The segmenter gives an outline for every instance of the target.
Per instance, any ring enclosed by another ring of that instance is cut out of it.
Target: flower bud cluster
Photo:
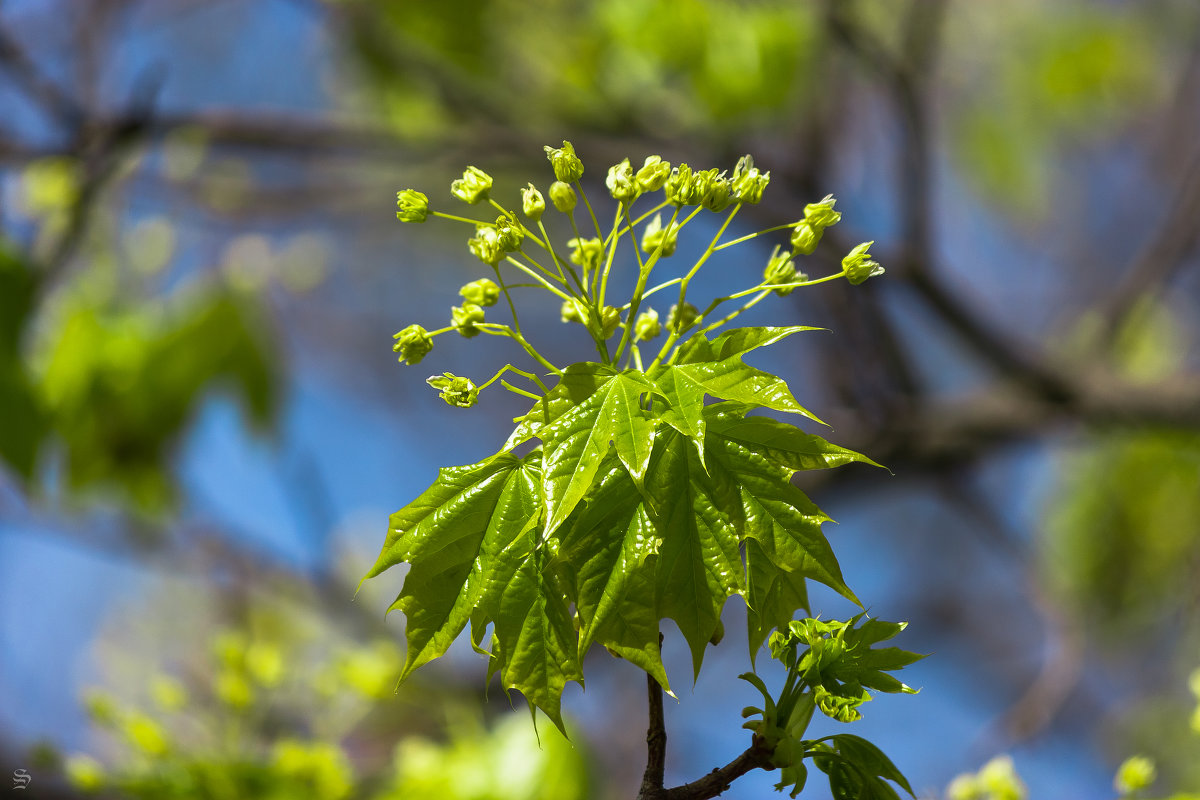
[[[413,324],[394,334],[393,352],[399,353],[399,362],[410,364],[418,364],[433,348],[432,338],[422,326]]]
[[[676,252],[679,230],[678,226],[673,223],[665,231],[662,227],[661,215],[656,215],[644,228],[641,244],[643,252],[652,253],[661,247],[661,257],[669,257]]]
[[[483,322],[485,318],[484,308],[477,304],[468,302],[459,307],[452,307],[451,323],[464,338],[473,338],[481,332],[475,325]]]
[[[789,284],[808,280],[807,275],[796,270],[794,262],[789,254],[785,252],[780,252],[778,245],[773,252],[763,273],[764,281],[768,285],[783,284]],[[794,286],[773,289],[775,294],[782,297],[792,293]]]
[[[545,201],[541,193],[532,183],[528,183],[527,188],[522,191],[522,208],[524,215],[536,223],[539,220],[544,212],[546,207]]]
[[[583,268],[585,275],[589,274],[599,267],[604,254],[603,244],[599,238],[584,239],[580,238],[574,238],[566,242],[572,249],[568,259],[573,263]]]
[[[428,215],[428,197],[423,193],[410,189],[405,189],[397,193],[397,220],[408,223],[417,223],[424,222]]]
[[[643,166],[636,174],[637,183],[643,192],[652,192],[663,188],[672,171],[672,167],[670,163],[662,160],[659,155],[651,155],[646,158]]]
[[[764,191],[770,180],[770,172],[761,173],[754,165],[752,156],[748,154],[739,159],[733,173],[731,180],[733,194],[737,202],[755,204],[761,201]]]
[[[469,408],[477,404],[479,391],[475,384],[468,378],[456,376],[450,373],[443,373],[443,376],[430,376],[426,382],[432,387],[439,390],[439,396],[449,405],[461,408]]]
[[[634,328],[635,340],[649,340],[654,338],[661,334],[662,326],[657,311],[652,308],[649,308],[638,315]]]
[[[460,288],[459,293],[467,303],[485,307],[494,306],[498,301],[500,293],[500,287],[494,282],[486,278],[470,282]]]
[[[669,331],[680,335],[693,327],[699,315],[698,309],[690,303],[685,302],[681,308],[678,304],[672,305],[668,313],[666,326]]]
[[[842,266],[848,281],[853,285],[858,285],[873,277],[884,274],[885,270],[881,265],[871,259],[869,249],[873,242],[867,242],[857,245],[842,261]]]
[[[627,157],[622,162],[611,167],[606,178],[606,184],[612,197],[620,202],[631,203],[638,197],[641,192],[640,184],[636,180],[630,161]]]
[[[828,195],[819,202],[807,204],[804,211],[806,216],[794,227],[791,237],[791,242],[794,254],[802,254],[807,255],[813,252],[822,237],[824,229],[833,225],[840,221],[842,213],[834,211],[835,199],[832,195]]]
[[[549,193],[552,203],[559,212],[566,213],[570,213],[575,207],[577,203],[577,197],[573,188],[567,183],[560,181],[556,181],[549,187]]]
[[[451,182],[451,192],[454,197],[469,204],[476,204],[487,199],[493,184],[492,178],[486,173],[473,166],[468,166],[461,178]]]
[[[562,148],[543,147],[551,164],[557,181],[570,184],[579,180],[585,171],[581,161],[576,155],[572,144],[564,139]]]

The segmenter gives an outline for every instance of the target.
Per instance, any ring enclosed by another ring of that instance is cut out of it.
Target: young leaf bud
[[[405,189],[397,193],[397,220],[408,223],[417,223],[424,222],[428,215],[428,197],[423,193],[410,189]]]
[[[573,238],[566,243],[573,249],[568,258],[571,262],[583,268],[585,276],[599,267],[604,254],[602,241],[597,238],[586,239],[578,238]]]
[[[612,197],[620,202],[632,203],[640,193],[640,188],[635,179],[629,159],[625,158],[622,162],[611,167],[608,172],[606,183]]]
[[[684,333],[694,325],[699,313],[698,309],[691,304],[685,302],[681,310],[677,303],[671,306],[667,319],[667,329],[680,334]]]
[[[885,272],[884,268],[876,262],[870,259],[869,248],[874,242],[866,242],[855,247],[842,261],[842,265],[848,280],[852,285],[858,285],[864,282],[869,278],[880,275]]]
[[[564,301],[561,307],[560,314],[561,321],[565,323],[572,322],[583,323],[585,318],[586,309],[578,299],[572,298]]]
[[[764,282],[768,284],[786,284],[808,279],[801,273],[797,273],[794,262],[787,253],[780,253],[777,245],[764,271]],[[773,289],[777,296],[785,296],[791,293],[795,287]]]
[[[498,301],[500,290],[498,285],[489,279],[484,278],[468,283],[461,287],[459,293],[468,304],[473,304],[484,307],[494,306]]]
[[[522,190],[523,213],[530,219],[535,222],[539,220],[544,212],[546,207],[544,198],[538,189],[530,182],[526,189]]]
[[[469,408],[477,404],[479,390],[469,378],[455,376],[450,373],[443,373],[443,376],[432,376],[426,380],[428,385],[439,390],[439,396],[449,405],[461,408]]]
[[[648,308],[647,310],[639,314],[636,321],[634,330],[635,340],[639,341],[652,339],[661,334],[662,326],[657,311],[652,308]]]
[[[662,160],[658,154],[646,157],[643,167],[639,169],[636,175],[637,182],[642,191],[647,192],[657,191],[662,188],[671,174],[672,168],[670,163]]]
[[[580,179],[584,172],[584,168],[581,161],[576,155],[572,144],[564,139],[562,148],[543,147],[551,164],[557,180],[566,183],[572,183]]]
[[[476,228],[476,236],[468,241],[468,245],[470,252],[486,264],[497,265],[504,255],[504,250],[499,232],[494,226],[482,225]]]
[[[452,182],[451,191],[453,196],[469,204],[476,204],[486,199],[492,186],[492,178],[481,170],[473,166],[468,166],[464,172],[463,177]]]
[[[806,221],[800,221],[794,228],[790,239],[794,254],[810,255],[815,250],[823,234],[823,229],[811,225]]]
[[[433,348],[432,338],[422,326],[413,324],[394,334],[393,352],[399,353],[399,361],[410,365],[419,363]]]
[[[676,250],[679,230],[677,226],[672,224],[667,231],[662,228],[661,215],[656,215],[646,226],[644,230],[641,245],[643,252],[652,253],[661,245],[661,256],[666,257],[673,255]]]
[[[480,331],[475,325],[484,321],[485,315],[484,309],[480,305],[472,303],[464,303],[463,307],[452,307],[452,314],[451,323],[465,339],[479,335]]]
[[[577,201],[576,193],[570,185],[561,181],[556,181],[549,187],[549,194],[552,203],[558,211],[565,213],[569,213],[575,208]]]

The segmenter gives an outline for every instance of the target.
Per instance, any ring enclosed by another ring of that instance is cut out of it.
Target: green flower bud
[[[498,217],[495,224],[499,245],[504,252],[514,252],[520,250],[525,233],[520,224],[511,215],[505,214]]]
[[[786,284],[806,280],[808,276],[797,272],[795,265],[789,254],[780,252],[777,245],[763,273],[765,284]],[[791,293],[796,287],[774,289],[775,294],[782,297]]]
[[[526,189],[522,190],[523,213],[530,219],[535,222],[539,220],[544,212],[546,207],[544,198],[538,189],[530,182]]]
[[[708,181],[702,203],[704,207],[717,213],[726,209],[733,201],[731,194],[731,185],[722,172]]]
[[[636,172],[636,179],[639,186],[644,192],[656,191],[662,188],[671,174],[672,168],[670,163],[662,160],[657,154],[646,157],[643,167]]]
[[[696,192],[694,186],[694,178],[692,169],[686,163],[682,163],[674,168],[664,185],[664,191],[667,200],[679,206],[694,204],[698,204],[703,195]]]
[[[500,233],[494,226],[482,225],[476,228],[476,236],[468,241],[468,245],[470,252],[486,264],[497,265],[504,255],[504,249]]]
[[[417,223],[424,222],[428,215],[428,197],[423,193],[410,189],[405,189],[397,193],[397,220],[408,223]]]
[[[417,364],[433,349],[433,342],[427,331],[420,325],[412,324],[394,334],[395,343],[392,351],[400,354],[399,359],[400,363]]]
[[[600,326],[602,338],[607,339],[611,337],[616,330],[620,322],[620,311],[616,308],[612,306],[606,306],[601,310],[600,317]]]
[[[480,333],[479,329],[474,325],[484,321],[485,313],[482,307],[473,303],[464,303],[463,307],[452,307],[452,314],[451,323],[464,338],[472,338]]]
[[[848,280],[852,285],[858,285],[864,282],[869,278],[880,275],[885,272],[884,268],[876,262],[870,259],[869,248],[874,242],[867,242],[857,246],[841,261]]]
[[[606,184],[612,197],[620,202],[632,203],[640,193],[640,187],[636,181],[629,159],[625,158],[621,163],[611,166],[606,179]]]
[[[552,203],[558,211],[565,213],[569,213],[575,208],[577,201],[576,193],[572,187],[566,183],[561,181],[557,181],[552,183],[549,189],[550,198]]]
[[[500,287],[494,282],[487,278],[473,281],[460,288],[459,293],[468,303],[484,307],[489,307],[496,304],[500,295]]]
[[[1144,756],[1134,756],[1125,760],[1118,769],[1114,781],[1114,789],[1121,795],[1129,795],[1146,789],[1156,780],[1156,766],[1152,760]]]
[[[561,321],[565,323],[571,322],[584,323],[586,312],[586,308],[578,299],[572,298],[564,301],[561,307],[560,314]]]
[[[685,302],[681,311],[678,305],[672,305],[669,311],[667,319],[667,326],[668,330],[681,334],[685,332],[693,326],[699,314],[698,309],[691,304]]]
[[[662,229],[661,215],[656,215],[646,226],[644,230],[641,245],[642,250],[647,253],[652,253],[661,246],[661,256],[666,257],[673,255],[676,250],[679,228],[673,223],[667,231]]]
[[[809,255],[815,250],[823,234],[823,229],[814,227],[805,221],[800,221],[794,228],[790,239],[794,254]]]
[[[585,274],[589,274],[599,267],[604,254],[603,249],[603,244],[600,239],[596,238],[587,239],[573,238],[566,243],[573,249],[568,259],[573,263],[582,267]]]
[[[770,172],[762,173],[755,167],[752,156],[746,154],[737,162],[731,181],[733,194],[737,202],[756,204],[761,200],[763,192],[769,182]]]
[[[576,155],[572,144],[564,139],[562,148],[543,147],[552,166],[557,180],[566,183],[572,183],[580,179],[584,172],[583,164]]]
[[[492,178],[481,170],[473,166],[468,166],[464,172],[463,177],[452,182],[451,191],[453,196],[469,204],[476,204],[486,199],[492,186]]]
[[[660,335],[662,328],[657,311],[652,308],[648,308],[647,310],[639,314],[636,321],[634,330],[635,340],[650,340]]]
[[[841,220],[841,213],[834,210],[836,199],[830,194],[817,203],[806,204],[804,211],[804,221],[819,231],[836,224]]]
[[[1024,800],[1028,795],[1027,789],[1018,775],[1011,757],[1004,755],[993,758],[977,772],[978,785],[983,791],[983,796],[1000,800]]]
[[[443,373],[443,376],[432,376],[427,379],[427,384],[440,391],[439,396],[449,405],[461,408],[469,408],[477,404],[479,390],[469,378],[455,376],[450,373]]]

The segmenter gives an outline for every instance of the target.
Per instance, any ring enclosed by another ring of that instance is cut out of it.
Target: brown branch
[[[759,737],[755,735],[753,745],[728,764],[711,772],[703,777],[693,782],[666,790],[663,796],[666,800],[706,800],[719,795],[729,788],[734,780],[756,769],[770,770],[774,768],[770,761],[773,752],[764,745]]]
[[[664,796],[665,755],[667,738],[664,717],[662,688],[654,677],[646,673],[649,713],[649,721],[646,739],[648,754],[647,764],[638,796],[639,800],[661,800]]]

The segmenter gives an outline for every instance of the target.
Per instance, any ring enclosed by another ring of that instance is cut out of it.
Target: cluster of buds
[[[791,255],[785,252],[780,252],[781,248],[777,245],[774,250],[763,273],[764,281],[767,285],[790,284],[806,281],[808,276],[797,270]],[[795,286],[781,286],[773,290],[775,294],[782,297],[788,295],[794,290]]]
[[[433,348],[432,338],[422,326],[413,324],[394,334],[393,352],[399,353],[399,363],[418,364]]]
[[[479,390],[469,378],[457,376],[444,372],[442,376],[432,376],[426,380],[428,385],[439,390],[439,396],[449,405],[461,408],[469,408],[477,404]]]
[[[453,181],[451,185],[451,195],[469,204],[477,204],[487,198],[493,184],[491,176],[474,166],[468,166],[461,178]]]
[[[819,202],[807,204],[804,211],[804,217],[793,229],[791,240],[794,254],[802,254],[807,255],[813,252],[822,237],[824,229],[837,223],[842,218],[840,213],[833,210],[836,201],[832,195],[828,195]]]
[[[857,245],[842,261],[842,266],[848,281],[853,285],[858,285],[873,277],[884,274],[885,270],[881,265],[871,259],[869,249],[873,242],[867,242]]]
[[[478,167],[470,166],[449,186],[452,196],[467,204],[487,203],[503,212],[492,222],[469,220],[430,210],[428,196],[410,188],[397,193],[397,220],[422,223],[432,214],[475,224],[474,236],[468,239],[468,248],[477,259],[495,268],[506,258],[564,299],[561,320],[583,324],[599,344],[630,325],[616,354],[620,354],[629,338],[634,343],[655,338],[666,329],[673,343],[701,321],[698,308],[684,301],[683,291],[662,322],[653,308],[622,321],[622,309],[603,302],[611,251],[623,231],[614,231],[613,241],[579,236],[568,240],[568,261],[582,269],[582,280],[571,270],[581,294],[568,285],[561,267],[556,275],[532,261],[551,280],[559,280],[570,297],[533,272],[522,248],[527,236],[549,250],[548,245],[518,219],[516,212],[506,210],[490,197],[494,179]],[[610,195],[627,209],[643,194],[662,190],[666,201],[678,209],[694,205],[717,213],[736,205],[760,203],[771,173],[758,170],[749,154],[739,159],[731,174],[715,169],[695,170],[686,163],[674,165],[653,154],[636,170],[628,157],[609,168],[605,182]],[[396,334],[393,348],[402,363],[417,364],[433,349],[432,336],[453,330],[468,339],[482,333],[486,308],[496,304],[504,288],[491,280],[479,279],[460,288],[463,305],[452,307],[450,325],[431,334],[419,325],[410,325]],[[841,220],[832,195],[804,207],[804,217],[791,228],[791,253],[776,247],[767,263],[760,288],[784,297],[809,278],[796,268],[794,256],[813,253],[826,228]],[[546,236],[541,220],[549,203],[561,213],[572,214],[578,202],[577,189],[585,168],[568,140],[559,147],[544,147],[555,177],[545,195],[531,182],[521,192],[520,212]],[[648,272],[657,258],[675,254],[681,229],[696,213],[678,222],[678,210],[664,228],[663,214],[656,214],[642,228],[640,240],[630,231],[635,246],[651,257],[643,266]],[[428,379],[448,403],[461,408],[474,405],[479,390],[469,379],[446,375]],[[884,271],[869,255],[870,241],[853,249],[842,261],[844,277],[856,285]],[[505,332],[506,325],[484,326],[490,332]],[[568,266],[551,251],[556,267]],[[714,250],[736,242],[709,248],[701,262]],[[629,305],[635,314],[639,296]]]
[[[642,252],[652,253],[661,248],[660,253],[662,257],[669,257],[676,252],[679,229],[673,222],[666,230],[662,226],[661,214],[656,216],[644,227],[641,243]]]

